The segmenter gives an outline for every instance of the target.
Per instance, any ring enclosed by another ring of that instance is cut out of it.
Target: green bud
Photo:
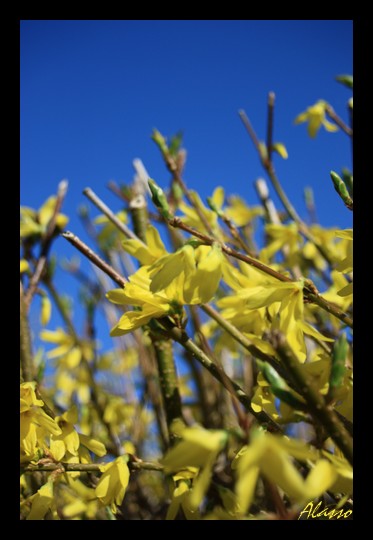
[[[351,172],[347,168],[343,168],[342,171],[342,176],[343,180],[345,183],[349,193],[352,198],[353,196],[353,176]]]
[[[269,363],[261,361],[257,359],[256,362],[262,373],[264,377],[270,385],[271,390],[273,394],[281,400],[289,405],[293,408],[299,410],[305,410],[305,404],[301,401],[294,395],[286,382]]]
[[[351,75],[340,75],[335,77],[335,80],[346,86],[348,88],[353,89],[353,76]]]
[[[181,200],[183,196],[183,192],[181,187],[180,186],[177,182],[172,182],[171,187],[171,191],[175,201],[179,201]]]
[[[156,184],[154,180],[150,179],[149,178],[148,183],[151,192],[152,200],[156,207],[159,208],[161,215],[167,219],[171,219],[173,217],[169,211],[169,207],[166,196],[161,188]]]
[[[169,151],[165,137],[156,129],[153,129],[153,132],[151,137],[154,142],[156,143],[163,155],[167,155]]]
[[[330,376],[330,390],[332,393],[334,389],[338,388],[342,385],[344,377],[346,370],[345,363],[347,358],[348,348],[348,342],[345,333],[342,333],[338,340],[334,344],[332,356],[332,364]]]
[[[351,210],[353,209],[353,200],[352,200],[345,184],[338,174],[331,170],[330,175],[335,189],[342,199],[347,208]]]

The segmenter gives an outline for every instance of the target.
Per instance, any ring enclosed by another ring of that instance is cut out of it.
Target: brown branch
[[[273,132],[274,114],[274,110],[275,96],[274,92],[269,92],[268,97],[268,109],[267,132],[267,158],[269,162],[272,162],[271,158],[273,147]]]
[[[121,287],[123,288],[127,282],[127,279],[120,275],[107,263],[97,255],[94,251],[75,235],[71,231],[67,231],[60,234],[65,238],[77,249],[94,264],[109,276],[114,281]]]
[[[27,308],[23,290],[22,282],[20,282],[20,358],[21,372],[24,383],[25,382],[33,381],[34,377],[34,371],[33,358],[31,346],[30,330],[29,325]]]
[[[259,141],[253,128],[245,112],[241,110],[239,114],[243,122],[258,153],[259,158],[263,167],[267,173],[270,180],[288,215],[292,219],[298,224],[299,232],[307,239],[312,242],[330,266],[331,264],[331,260],[328,254],[312,234],[306,224],[300,217],[288,198],[276,174],[273,162],[269,160],[267,156],[264,156],[261,150]]]
[[[32,473],[36,471],[40,471],[51,472],[57,470],[61,470],[61,472],[101,472],[100,467],[108,464],[106,463],[68,463],[60,462],[62,463],[33,464],[31,463],[23,468],[22,469],[22,473]],[[128,466],[131,471],[148,470],[163,472],[164,468],[160,463],[145,462],[140,460],[136,461],[129,461]]]
[[[339,319],[347,325],[353,328],[353,320],[336,306],[327,301],[317,293],[313,288],[306,284],[304,291],[305,297],[308,301],[316,304],[320,307]],[[238,259],[283,282],[293,282],[290,278],[274,270],[261,262],[246,255],[240,253],[223,244],[221,244],[222,251],[229,255]],[[216,240],[183,223],[180,218],[174,217],[168,221],[171,226],[179,228],[198,238],[208,245],[212,245]]]
[[[61,208],[67,191],[68,183],[65,179],[59,183],[56,202],[54,210],[41,243],[41,249],[34,273],[32,275],[28,289],[25,295],[25,306],[27,311],[30,309],[31,301],[37,289],[40,280],[45,269],[48,255],[51,245],[56,225],[56,220]]]
[[[325,109],[326,113],[332,121],[333,120],[348,136],[352,137],[353,135],[353,130],[343,122],[343,121],[337,114],[331,105],[327,105]]]

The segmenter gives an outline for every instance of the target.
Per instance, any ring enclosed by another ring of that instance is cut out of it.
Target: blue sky
[[[69,179],[69,190],[63,211],[70,216],[69,229],[85,238],[76,213],[78,206],[87,201],[81,192],[88,185],[116,210],[120,210],[120,202],[106,187],[109,180],[131,182],[133,175],[132,160],[137,157],[142,159],[150,175],[162,186],[168,185],[169,177],[150,135],[154,127],[169,136],[181,129],[189,156],[184,178],[190,188],[197,189],[204,199],[218,185],[225,187],[227,192],[241,194],[251,205],[258,202],[253,183],[263,173],[258,158],[237,114],[238,109],[244,108],[261,139],[265,138],[267,93],[274,90],[276,99],[274,140],[286,144],[289,160],[275,159],[278,174],[287,193],[301,215],[306,216],[302,190],[306,185],[314,188],[319,220],[325,226],[351,227],[351,215],[339,200],[329,179],[329,171],[351,166],[350,142],[344,133],[329,134],[322,129],[316,139],[309,139],[304,125],[294,126],[293,121],[297,114],[320,98],[330,102],[343,119],[347,120],[346,103],[352,92],[334,81],[336,74],[352,74],[352,21],[97,21],[23,20],[21,24],[21,204],[37,208],[54,191],[62,178]],[[72,249],[63,238],[56,240],[54,251],[71,257]],[[62,281],[64,289],[74,291],[67,282]]]

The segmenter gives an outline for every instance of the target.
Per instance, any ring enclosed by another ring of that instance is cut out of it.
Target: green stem
[[[286,339],[282,334],[278,333],[273,335],[273,344],[287,370],[288,370],[298,387],[298,391],[306,401],[312,414],[326,430],[329,435],[344,454],[347,459],[352,465],[353,461],[353,442],[351,437],[335,413],[331,405],[326,403],[323,396],[320,393],[313,380],[305,371],[287,344]]]
[[[171,429],[171,425],[174,419],[182,417],[182,412],[181,399],[179,389],[178,380],[171,341],[159,336],[156,332],[151,334],[151,338],[156,358],[162,395],[164,403],[169,439],[170,443],[173,443],[174,439]],[[145,197],[140,194],[130,201],[129,207],[130,207],[134,230],[137,237],[146,243],[146,229],[148,222],[148,217]]]
[[[257,412],[252,408],[251,401],[249,397],[237,383],[228,377],[222,368],[214,363],[189,337],[184,330],[172,326],[167,319],[162,319],[162,323],[166,326],[168,335],[183,346],[187,350],[191,352],[194,356],[213,376],[216,379],[233,395],[237,397],[239,401],[244,407],[248,411],[255,416],[260,423],[265,424],[271,431],[278,432],[282,431],[280,428],[265,411]]]
[[[171,425],[174,420],[182,417],[182,411],[178,380],[175,365],[171,341],[163,338],[161,339],[153,334],[151,336],[153,345],[155,352],[160,381],[160,385],[166,413],[167,424],[169,431],[170,441],[172,441],[172,434],[170,430]]]

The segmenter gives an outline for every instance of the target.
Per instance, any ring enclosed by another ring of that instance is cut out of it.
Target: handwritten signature
[[[338,509],[334,507],[330,506],[325,506],[323,509],[321,500],[315,507],[313,502],[309,502],[305,507],[299,514],[298,521],[305,513],[308,516],[302,519],[315,519],[319,518],[338,519],[345,519],[352,515],[352,509],[345,510],[344,508]]]

